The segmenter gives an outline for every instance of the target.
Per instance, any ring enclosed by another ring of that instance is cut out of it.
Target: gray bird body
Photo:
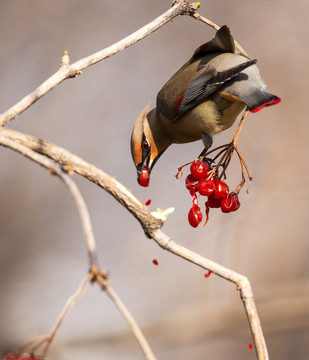
[[[167,147],[174,143],[185,143],[203,139],[205,147],[210,147],[212,142],[211,136],[232,126],[238,116],[245,107],[254,112],[264,107],[278,103],[280,99],[266,90],[266,86],[260,76],[256,61],[235,52],[234,40],[227,26],[222,26],[212,40],[198,48],[190,59],[170,78],[157,95],[156,107],[149,112],[144,110],[138,118],[132,131],[131,144],[132,157],[139,173],[146,166],[151,171],[154,164]],[[140,144],[144,145],[140,152]],[[149,148],[144,144],[148,143]]]

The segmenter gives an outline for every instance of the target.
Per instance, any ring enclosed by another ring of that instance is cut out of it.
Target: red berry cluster
[[[33,354],[26,353],[22,353],[18,354],[12,352],[8,352],[3,356],[3,360],[41,360],[41,358]]]
[[[188,190],[189,190],[192,197],[192,207],[188,214],[188,219],[191,226],[195,228],[201,223],[203,216],[200,208],[198,205],[197,191],[201,196],[207,196],[209,200],[205,203],[206,209],[206,223],[208,220],[209,208],[221,208],[222,212],[227,213],[235,211],[241,206],[236,192],[229,193],[229,187],[224,181],[217,179],[215,175],[210,174],[211,169],[207,162],[196,160],[192,162],[190,169],[190,173],[187,177],[185,183]]]

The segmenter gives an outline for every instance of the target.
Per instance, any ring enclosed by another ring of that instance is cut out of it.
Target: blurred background
[[[128,49],[84,71],[82,76],[64,82],[7,126],[62,146],[92,163],[120,181],[144,203],[151,198],[150,210],[176,208],[162,229],[177,242],[248,277],[252,285],[271,360],[309,359],[309,333],[308,144],[307,135],[309,127],[307,112],[309,49],[309,33],[307,25],[308,1],[240,1],[215,0],[202,3],[199,12],[219,25],[228,24],[237,40],[252,57],[257,58],[262,76],[271,92],[281,97],[280,104],[249,115],[239,140],[239,147],[254,177],[249,195],[243,191],[240,196],[241,209],[229,215],[213,210],[207,228],[192,229],[186,220],[191,201],[183,182],[174,178],[178,166],[194,159],[202,149],[201,142],[172,146],[155,166],[149,188],[138,187],[129,148],[131,129],[139,113],[147,104],[154,105],[157,91],[192,54],[195,49],[214,35],[214,30],[187,16],[179,17]],[[108,194],[93,184],[76,175],[74,177],[87,203],[92,220],[102,267],[110,271],[110,282],[143,329],[158,359],[255,359],[255,352],[248,350],[248,343],[252,341],[243,306],[234,285],[215,276],[204,277],[205,271],[164,251],[145,236],[138,222]],[[49,332],[69,296],[74,292],[88,268],[85,240],[75,203],[62,182],[37,165],[8,149],[0,147],[0,208],[0,352],[12,349],[32,338]],[[135,0],[120,2],[96,0],[53,0],[0,0],[0,112],[4,111],[33,90],[57,70],[64,50],[68,50],[71,63],[106,47],[128,35],[154,19],[169,8],[171,0]],[[90,286],[63,324],[51,348],[48,359],[143,359],[143,355],[124,321],[105,294]],[[233,188],[240,179],[240,167],[235,158],[229,168],[228,182]],[[215,137],[215,147],[232,139],[235,127]],[[151,264],[157,258],[159,266]]]

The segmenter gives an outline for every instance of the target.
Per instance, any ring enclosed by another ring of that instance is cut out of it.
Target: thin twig
[[[36,89],[2,114],[0,114],[0,126],[3,126],[20,114],[28,108],[39,99],[55,87],[66,79],[74,77],[80,74],[82,70],[103,60],[123,50],[137,42],[158,29],[177,16],[181,14],[191,13],[194,9],[188,4],[187,0],[182,0],[174,4],[174,6],[151,22],[135,32],[118,42],[104,49],[82,59],[70,65],[69,66],[68,61],[63,61],[58,71],[44,82]],[[67,57],[67,52],[62,56]]]
[[[0,128],[0,136],[2,136],[22,144],[27,147],[36,152],[46,155],[51,158],[59,164],[68,166],[73,171],[83,176],[102,187],[124,206],[139,220],[145,231],[147,236],[147,231],[150,229],[158,229],[163,225],[164,219],[159,217],[155,218],[149,215],[147,208],[124,186],[118,181],[93,165],[87,162],[81,158],[63,148],[48,142],[20,132],[10,129]]]
[[[190,15],[194,18],[203,22],[210,26],[216,30],[218,30],[221,28],[213,22],[206,18],[202,16],[198,13],[196,12],[192,12]],[[234,40],[235,46],[235,47],[241,56],[242,55],[251,60],[253,60],[252,59],[241,46],[236,40]]]
[[[95,238],[93,232],[92,226],[89,213],[85,202],[75,182],[67,175],[62,173],[60,176],[66,184],[70,190],[75,200],[77,205],[84,230],[88,252],[90,267],[97,263],[96,247]]]
[[[32,349],[36,349],[41,346],[46,346],[46,345],[50,339],[50,336],[48,335],[41,335],[43,336],[38,336],[28,341],[20,346],[16,349],[15,349],[14,353],[18,354],[22,352],[27,348],[31,347],[31,349],[34,353],[34,350]],[[32,344],[35,344],[35,346],[32,346]]]
[[[239,135],[241,131],[247,116],[249,112],[248,108],[247,107],[243,114],[240,121],[234,136],[233,139],[233,145],[236,146],[238,139]]]
[[[241,190],[245,183],[245,171],[244,164],[242,160],[242,157],[236,146],[235,148],[234,148],[239,158],[239,159],[241,166],[242,178],[240,182],[238,184],[234,190],[235,193],[239,193],[240,189]]]
[[[211,152],[216,151],[221,148],[224,148],[214,156],[213,160],[214,162],[217,158],[221,157],[219,156],[223,154],[228,151],[231,147],[231,143],[228,144],[223,146],[220,146],[212,150],[205,154],[206,158]]]
[[[200,255],[178,244],[160,230],[152,231],[152,238],[164,249],[184,259],[216,274],[221,277],[234,283],[237,287],[240,293],[240,296],[243,302],[252,334],[258,359],[261,360],[269,360],[268,353],[259,318],[255,304],[252,289],[248,278]]]
[[[96,263],[96,248],[95,241],[90,218],[88,210],[85,202],[77,186],[70,176],[65,173],[60,169],[56,165],[52,160],[32,150],[28,147],[14,140],[1,135],[1,129],[0,131],[0,144],[15,150],[32,160],[46,168],[53,174],[55,174],[61,178],[68,187],[75,200],[80,216],[85,235],[88,252],[89,257],[90,267]]]
[[[249,190],[249,189],[253,179],[253,177],[244,159],[239,151],[237,147],[235,147],[235,149],[239,157],[240,161],[242,165],[245,169],[247,173],[249,180],[248,186],[246,191],[248,194]]]
[[[223,165],[223,169],[220,175],[219,179],[226,177],[226,171],[231,161],[233,156],[234,148],[232,147],[227,153],[224,161],[222,167]]]
[[[151,349],[147,341],[135,320],[124,304],[120,299],[112,288],[108,285],[103,288],[109,297],[114,303],[118,309],[119,311],[127,322],[139,344],[147,360],[156,360],[156,358]]]
[[[127,308],[116,293],[112,288],[107,282],[104,276],[105,275],[101,276],[100,272],[95,274],[95,279],[100,285],[105,292],[113,302],[121,314],[128,324],[133,333],[145,356],[147,360],[156,360],[156,358],[146,339],[137,323]]]
[[[220,151],[213,159],[215,161],[223,152],[223,155],[219,160],[216,166],[215,165],[215,169],[219,169],[219,168],[221,165],[224,166],[225,161],[227,158],[229,154],[233,152],[233,145],[231,144],[225,149]],[[226,169],[226,167],[223,171],[223,174]],[[219,177],[222,177],[222,173],[221,176]]]
[[[73,154],[57,146],[24,134],[12,130],[0,129],[0,143],[22,153],[42,165],[52,170],[66,182],[72,184],[68,179],[72,180],[54,165],[52,161],[38,154],[39,153],[46,155],[62,165],[67,165],[74,171],[78,173],[104,188],[108,192],[131,212],[140,222],[147,236],[154,239],[161,247],[184,259],[204,268],[236,284],[245,307],[259,360],[268,360],[267,350],[249,281],[246,277],[201,256],[177,244],[160,230],[165,220],[165,214],[151,213],[120,183],[92,165]],[[152,22],[119,42],[105,49],[69,65],[68,53],[64,52],[60,69],[34,91],[4,113],[0,115],[0,126],[3,126],[20,114],[56,86],[66,79],[80,74],[82,70],[108,57],[113,55],[140,40],[168,22],[180,14],[189,14],[196,19],[203,21],[217,30],[218,26],[196,13],[193,13],[194,7],[190,7],[186,0],[175,1],[172,8]],[[69,301],[51,336],[55,335],[64,318],[83,291],[89,276],[80,287],[80,293],[76,293]],[[120,310],[123,305],[111,288],[105,282],[104,287],[110,297],[115,300],[120,311],[126,313],[126,309]],[[88,253],[92,254],[90,263],[93,265],[95,246],[94,240],[87,239]],[[79,208],[84,205],[83,201],[77,201],[85,232],[89,232],[90,219],[87,225],[84,219],[85,215]],[[235,41],[236,48],[240,54],[249,58],[251,57],[243,50],[239,44]],[[79,193],[74,183],[75,187],[68,186],[75,197]],[[131,315],[125,314],[129,324]],[[242,163],[250,176],[246,163]],[[148,359],[155,359],[154,356]]]
[[[81,213],[81,217],[85,228],[85,232],[90,232],[92,236],[92,241],[87,241],[88,247],[88,251],[91,257],[91,269],[97,269],[94,262],[95,244],[88,211],[76,185],[67,174],[65,174],[55,166],[54,162],[44,156],[37,153],[23,145],[0,135],[0,144],[11,148],[17,151],[43,166],[56,174],[62,179],[63,179],[73,194]],[[148,343],[133,317],[107,282],[107,276],[100,271],[96,278],[98,280],[108,296],[112,299],[116,306],[127,322],[141,347],[145,355],[148,360],[156,360],[156,359]],[[23,346],[37,342],[37,346],[33,350],[42,344],[43,340],[46,344],[44,355],[46,354],[50,345],[63,322],[75,303],[83,294],[86,288],[86,286],[93,277],[92,271],[83,281],[75,293],[68,299],[66,304],[56,323],[54,329],[49,336],[46,336],[35,338]]]
[[[43,356],[44,359],[50,346],[64,320],[78,299],[85,293],[86,287],[89,282],[91,278],[89,273],[83,280],[76,291],[67,301],[53,329],[49,335],[45,335],[36,337],[25,343],[15,350],[16,353],[19,353],[25,349],[31,347],[31,352],[35,352],[39,347],[44,347]]]
[[[112,196],[126,207],[140,222],[147,236],[155,240],[162,248],[171,252],[178,256],[218,275],[236,284],[237,288],[240,292],[241,298],[244,304],[256,349],[259,360],[269,360],[266,346],[257,311],[254,303],[252,291],[249,281],[246,277],[222,266],[191,251],[179,245],[160,230],[165,220],[160,214],[156,217],[151,213],[121,184],[98,168],[66,150],[53,144],[13,130],[0,129],[0,138],[5,137],[21,143],[35,151],[45,154],[61,164],[70,166],[72,170],[87,178],[91,181],[99,185],[109,192]]]
[[[75,293],[68,299],[50,335],[50,338],[49,343],[46,349],[46,353],[47,351],[49,346],[52,341],[56,335],[56,334],[63,322],[66,317],[76,302],[84,293],[89,282],[91,278],[89,274],[87,274],[87,275],[82,281]]]

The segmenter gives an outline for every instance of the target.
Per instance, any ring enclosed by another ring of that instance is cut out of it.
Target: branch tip
[[[201,4],[200,2],[197,2],[190,4],[190,10],[193,12],[197,10],[201,5]]]
[[[69,64],[69,57],[68,52],[66,49],[63,53],[61,60],[60,67],[58,68],[61,68],[65,66],[68,66]]]
[[[180,10],[179,14],[182,15],[186,15],[191,14],[197,10],[201,5],[201,3],[199,2],[197,2],[189,4],[188,1],[189,0],[174,0],[171,5],[171,7],[178,5],[180,6]]]

